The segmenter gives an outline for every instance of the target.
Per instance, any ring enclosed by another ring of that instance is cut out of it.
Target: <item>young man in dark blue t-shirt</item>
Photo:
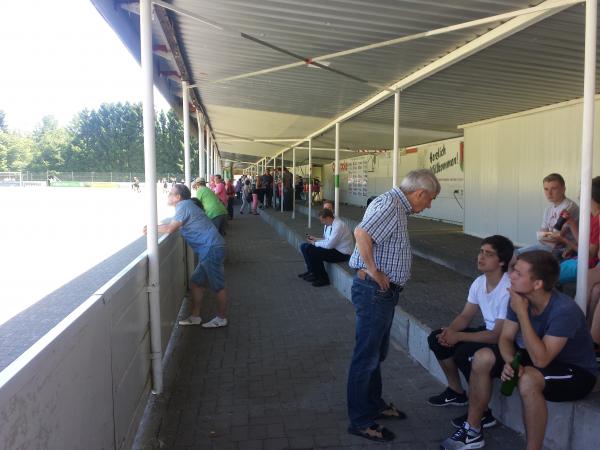
[[[558,402],[579,400],[587,395],[594,387],[598,371],[593,349],[593,343],[583,313],[572,299],[553,289],[559,277],[559,263],[552,254],[544,251],[532,251],[520,255],[510,275],[511,283],[511,298],[499,342],[499,351],[493,352],[489,349],[482,349],[475,354],[473,365],[502,365],[501,379],[505,381],[515,376],[511,364],[517,350],[522,353],[518,387],[521,398],[528,450],[542,450],[547,420],[547,401]],[[462,428],[441,444],[442,448],[458,450],[484,447],[484,443],[481,431],[480,414],[476,410],[478,381],[471,381],[472,389],[468,418]]]

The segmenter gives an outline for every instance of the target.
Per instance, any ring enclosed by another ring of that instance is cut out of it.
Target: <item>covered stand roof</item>
[[[530,3],[524,0],[373,0],[305,0],[301,2],[286,0],[174,0],[164,3],[156,0],[153,27],[156,83],[171,105],[181,112],[181,79],[194,85],[191,103],[206,115],[223,159],[251,162],[274,155],[310,136],[314,148],[313,161],[318,164],[333,160],[334,130],[331,125],[343,118],[340,135],[344,158],[358,150],[391,148],[393,139],[393,91],[401,89],[400,146],[408,146],[461,135],[456,126],[583,96],[584,32],[585,4],[562,0]],[[91,0],[139,62],[139,3],[109,0]],[[418,34],[535,6],[552,8],[427,36]],[[342,55],[337,53],[398,38],[405,41]]]

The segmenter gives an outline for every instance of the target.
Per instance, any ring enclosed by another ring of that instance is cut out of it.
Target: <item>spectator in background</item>
[[[229,179],[226,184],[225,186],[225,190],[227,197],[227,206],[228,216],[230,220],[233,220],[234,209],[233,206],[236,194],[235,189],[235,188],[231,179]]]
[[[224,236],[226,232],[227,220],[228,215],[227,210],[224,205],[214,192],[211,191],[206,185],[206,180],[203,178],[198,178],[193,187],[197,188],[196,197],[199,201],[206,214],[211,220],[220,233]]]
[[[214,175],[214,179],[215,185],[213,191],[217,196],[224,206],[227,206],[227,196],[225,183],[222,178],[221,175]]]
[[[235,187],[236,196],[238,199],[238,200],[242,201],[242,190],[244,185],[245,177],[246,176],[241,176],[237,181]]]
[[[291,211],[293,208],[292,202],[293,203],[293,178],[287,167],[284,167],[283,172],[282,178],[283,194],[283,211]]]
[[[326,286],[330,284],[329,278],[324,266],[323,262],[341,262],[348,261],[355,245],[350,231],[343,220],[335,217],[331,209],[324,209],[319,212],[319,220],[324,226],[324,235],[322,239],[308,234],[306,238],[306,243],[301,244],[300,248],[304,258],[307,270],[298,275],[316,287]]]
[[[178,323],[185,326],[202,324],[203,328],[215,328],[228,326],[227,311],[227,296],[225,288],[224,271],[225,241],[216,228],[203,211],[191,198],[190,190],[184,184],[175,184],[168,195],[168,204],[175,207],[175,216],[169,224],[160,224],[157,229],[161,233],[172,233],[180,229],[181,234],[198,258],[198,264],[191,278],[191,292],[192,302],[191,315],[187,318]],[[210,321],[203,324],[200,314],[206,284],[216,293],[217,301],[217,315]],[[144,235],[148,229],[144,227]]]
[[[272,208],[273,192],[273,177],[270,172],[270,169],[266,169],[265,173],[262,177],[262,184],[265,191],[265,197],[264,204],[266,208]]]
[[[259,195],[259,193],[261,186],[262,181],[260,176],[256,176],[254,181],[255,181],[252,192],[252,212],[250,212],[254,215],[258,215]]]
[[[252,201],[252,187],[250,179],[246,178],[244,182],[244,185],[241,192],[242,198],[242,205],[240,209],[240,214],[244,215],[244,209],[246,209],[246,213],[250,212],[251,205]]]

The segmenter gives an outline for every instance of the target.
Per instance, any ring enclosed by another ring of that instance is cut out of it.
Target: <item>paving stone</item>
[[[174,350],[165,367],[165,393],[158,397],[169,401],[152,401],[146,411],[145,426],[138,434],[134,448],[140,449],[160,437],[170,449],[179,444],[192,444],[192,448],[238,449],[242,450],[263,449],[341,448],[346,449],[438,449],[440,441],[452,433],[451,418],[464,412],[462,408],[436,409],[425,404],[427,397],[442,390],[443,386],[404,352],[392,347],[383,365],[384,395],[409,415],[406,421],[386,423],[399,437],[392,445],[375,444],[347,433],[346,402],[346,378],[354,340],[354,312],[351,304],[332,287],[315,288],[295,275],[302,270],[302,260],[298,251],[275,236],[270,226],[255,216],[236,217],[229,225],[226,279],[230,303],[230,325],[224,329],[208,330],[188,327],[175,334]],[[487,450],[512,450],[524,447],[523,438],[502,426],[486,432]],[[180,426],[186,426],[194,419],[197,423],[193,442],[189,442],[189,434],[176,436]],[[205,300],[202,317],[211,317],[214,312],[214,297]],[[423,274],[417,274],[414,282],[418,282]],[[418,304],[419,298],[410,301]]]

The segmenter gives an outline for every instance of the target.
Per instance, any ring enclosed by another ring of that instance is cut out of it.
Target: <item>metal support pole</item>
[[[576,303],[586,314],[587,295],[589,244],[591,199],[591,188],[593,153],[593,147],[595,95],[596,59],[597,0],[587,0],[586,4],[585,45],[584,86],[582,136],[581,165],[581,189],[578,250]]]
[[[398,160],[399,138],[399,124],[400,102],[400,92],[396,91],[394,95],[394,109],[393,136],[392,175],[392,187],[398,187]]]
[[[309,183],[308,190],[308,228],[311,229],[312,213],[312,185],[313,181],[312,176],[312,139],[309,139],[308,154],[308,172],[309,176],[308,183]]]
[[[273,178],[272,197],[272,206],[274,210],[276,206],[276,190],[277,186],[276,181],[276,157],[273,157],[272,162],[273,160],[273,175],[272,173]]]
[[[162,364],[159,267],[156,169],[155,128],[155,118],[153,88],[153,61],[152,38],[152,5],[151,0],[140,0],[140,25],[141,65],[143,81],[143,120],[145,176],[147,199],[148,203],[147,232],[148,274],[148,295],[149,303],[151,359],[153,390],[154,394],[160,394],[163,389]]]
[[[205,145],[204,149],[205,153],[205,168],[204,172],[201,176],[205,178],[205,180],[208,180],[209,160],[209,156],[208,156],[210,145],[210,134],[207,126],[205,124]]]
[[[188,84],[186,81],[182,81],[183,107],[184,148],[184,175],[185,185],[191,190],[191,174],[190,151],[190,131],[189,108],[189,99]]]
[[[213,159],[213,154],[212,150],[213,146],[212,140],[212,136],[209,135],[209,146],[207,150],[208,154],[207,165],[208,165],[207,172],[207,178],[206,180],[208,184],[213,173],[212,169]]]
[[[335,126],[335,156],[334,179],[334,184],[335,188],[334,195],[334,216],[339,218],[339,151],[340,147],[339,130],[340,125],[338,121]]]
[[[282,151],[281,156],[281,182],[280,203],[280,211],[283,212],[283,208],[284,190],[285,192],[283,176],[284,174],[284,151]]]
[[[196,111],[197,124],[198,132],[198,152],[199,162],[198,173],[198,177],[202,177],[205,171],[204,166],[204,137],[203,132],[204,130],[201,122],[201,118],[199,113],[200,112]]]
[[[295,219],[295,202],[296,192],[295,194],[296,186],[296,173],[295,175],[296,169],[296,147],[293,147],[292,154],[292,219]]]

